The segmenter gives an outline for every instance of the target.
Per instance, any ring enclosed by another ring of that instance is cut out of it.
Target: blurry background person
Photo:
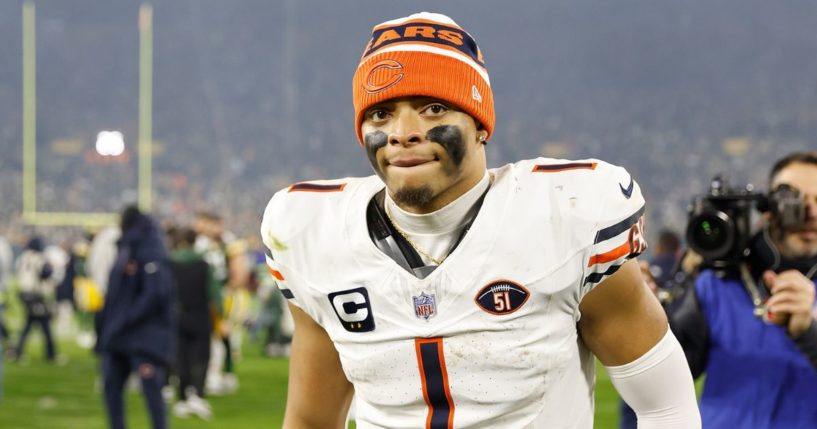
[[[171,264],[176,287],[176,302],[178,318],[177,333],[177,349],[176,370],[179,380],[179,401],[173,406],[175,416],[183,418],[193,414],[206,420],[212,417],[212,410],[208,402],[202,398],[205,394],[204,387],[210,355],[210,340],[212,333],[212,324],[211,313],[219,303],[217,299],[220,295],[220,286],[213,276],[212,269],[192,247],[196,237],[194,230],[187,228],[174,230],[171,242],[175,244],[171,256]]]
[[[64,270],[64,274],[56,289],[57,315],[56,314],[57,338],[68,336],[74,337],[79,345],[84,348],[91,348],[94,342],[92,336],[87,333],[92,330],[92,317],[87,310],[90,298],[88,287],[90,286],[86,263],[88,248],[88,242],[83,236],[71,243],[68,255],[68,260]]]
[[[669,229],[665,228],[659,231],[658,238],[649,262],[650,271],[659,286],[664,285],[670,280],[674,272],[678,268],[680,253],[681,241],[677,233]]]
[[[284,297],[280,292],[274,274],[271,274],[266,263],[265,253],[262,248],[263,244],[257,236],[253,236],[247,239],[252,252],[250,257],[253,262],[251,277],[251,283],[256,293],[257,311],[256,318],[252,326],[251,335],[256,339],[263,334],[264,354],[270,357],[288,356],[292,332],[292,321]]]
[[[219,216],[209,212],[200,211],[196,213],[193,223],[193,228],[196,233],[196,240],[194,244],[194,250],[199,253],[212,269],[213,276],[218,285],[218,298],[219,304],[211,315],[213,322],[213,333],[211,339],[211,349],[205,388],[208,394],[219,395],[224,393],[224,370],[226,353],[224,349],[223,337],[225,332],[224,315],[224,303],[223,298],[228,278],[228,274],[226,248],[221,237],[219,224],[221,221]]]
[[[746,252],[741,252],[739,262],[718,271],[706,269],[700,273],[677,305],[670,310],[670,324],[683,347],[694,377],[706,373],[700,408],[704,427],[711,429],[724,428],[772,429],[777,428],[817,428],[817,328],[815,304],[815,292],[817,277],[817,153],[800,152],[783,157],[775,163],[769,175],[770,194],[789,193],[782,211],[773,207],[764,217],[760,230],[750,238]],[[785,210],[800,204],[793,204],[792,199],[799,200],[803,210],[795,217]],[[755,307],[754,294],[762,307]]]
[[[3,393],[3,368],[5,343],[8,335],[4,320],[4,313],[9,280],[13,262],[13,255],[11,247],[7,239],[0,234],[0,399],[2,399]]]
[[[223,218],[217,214],[209,212],[198,212],[195,218],[194,226],[197,236],[194,248],[213,269],[214,276],[220,287],[223,311],[214,315],[213,336],[211,344],[211,353],[205,388],[209,394],[218,395],[233,393],[238,389],[238,379],[235,372],[235,361],[239,354],[233,344],[238,342],[243,320],[247,313],[248,305],[246,293],[246,287],[249,280],[249,270],[246,258],[246,245],[240,240],[236,240],[233,234],[225,230]]]
[[[70,240],[66,237],[54,237],[55,244],[46,243],[43,252],[47,261],[52,268],[52,274],[50,280],[53,287],[52,300],[52,306],[53,332],[56,339],[61,339],[66,338],[74,334],[76,330],[76,325],[72,319],[73,313],[72,302],[74,298],[60,293],[60,287],[63,283],[70,258]]]
[[[102,296],[96,284],[91,278],[89,274],[87,260],[89,246],[88,241],[82,239],[73,244],[71,257],[63,284],[67,294],[70,289],[70,297],[78,322],[78,331],[76,337],[77,344],[84,349],[91,349],[96,341],[93,326],[94,314],[102,309]]]
[[[224,318],[221,333],[225,352],[224,373],[222,380],[224,393],[233,393],[237,391],[239,384],[236,368],[237,363],[241,360],[241,344],[245,326],[249,323],[252,298],[248,289],[251,276],[249,262],[248,248],[245,239],[233,239],[226,247],[228,270],[228,279],[224,293]]]
[[[44,251],[44,244],[42,239],[38,237],[32,237],[29,241],[25,249],[17,259],[17,276],[19,284],[19,295],[24,307],[26,316],[25,326],[20,334],[15,353],[15,359],[19,361],[23,358],[25,345],[32,326],[36,324],[41,327],[44,337],[46,349],[46,358],[50,361],[54,361],[56,356],[55,346],[50,325],[52,312],[51,307],[54,289],[52,278],[54,270],[51,264],[47,261]]]
[[[13,250],[8,240],[0,234],[0,356],[2,356],[2,349],[8,337],[8,333],[4,320],[4,312],[6,303],[9,284],[13,268]]]
[[[116,261],[117,253],[117,243],[121,235],[121,228],[112,226],[101,229],[95,234],[90,244],[86,261],[86,268],[91,279],[99,292],[104,295],[106,292],[110,273]]]
[[[98,351],[101,355],[105,402],[111,429],[120,429],[125,427],[123,400],[123,388],[130,372],[136,372],[140,379],[154,429],[167,428],[166,408],[161,393],[168,366],[174,357],[175,329],[173,321],[173,280],[163,236],[152,219],[142,213],[135,207],[127,207],[123,212],[121,218],[122,237],[118,243],[116,260],[110,275],[104,306],[98,317]]]

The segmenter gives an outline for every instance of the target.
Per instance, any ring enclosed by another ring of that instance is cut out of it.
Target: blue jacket
[[[768,324],[752,315],[753,305],[741,282],[737,279],[719,278],[710,271],[704,271],[697,280],[694,288],[709,329],[708,354],[705,368],[706,376],[700,407],[704,429],[749,429],[817,429],[817,371],[789,337],[784,327]]]
[[[173,310],[173,282],[168,253],[165,247],[161,232],[149,217],[140,215],[129,229],[124,232],[118,244],[117,259],[111,272],[104,306],[98,318],[98,351],[105,353],[117,353],[142,356],[161,364],[168,364],[175,356],[175,328]]]

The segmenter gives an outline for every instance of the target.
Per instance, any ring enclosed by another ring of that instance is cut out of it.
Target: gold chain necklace
[[[397,231],[412,247],[416,251],[439,266],[446,259],[448,255],[446,255],[439,259],[432,256],[417,245],[408,235],[394,220],[391,215],[388,205],[384,203],[384,208],[387,216],[392,225],[394,226]]]

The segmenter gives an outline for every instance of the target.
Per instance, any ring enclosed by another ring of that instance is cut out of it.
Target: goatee
[[[396,203],[401,206],[418,207],[425,207],[433,200],[433,190],[428,186],[421,186],[412,188],[406,187],[401,188],[394,192],[393,198]]]

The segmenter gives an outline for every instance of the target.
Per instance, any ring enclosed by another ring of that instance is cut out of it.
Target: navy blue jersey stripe
[[[614,237],[629,229],[632,225],[636,223],[640,217],[644,214],[645,209],[645,205],[642,205],[635,213],[622,221],[611,226],[605,228],[598,231],[595,238],[594,244],[596,244]]]
[[[418,342],[419,356],[425,381],[424,386],[426,390],[425,394],[430,409],[429,411],[430,415],[427,420],[426,428],[431,429],[447,429],[449,420],[453,411],[453,404],[449,402],[446,381],[447,377],[444,366],[444,362],[440,359],[442,343],[441,338],[436,341],[430,342]]]
[[[287,299],[294,299],[294,295],[290,289],[279,289],[282,295]]]
[[[610,275],[614,274],[622,265],[613,265],[608,268],[604,273],[593,273],[589,275],[585,278],[584,284],[591,283],[598,283],[603,278]]]
[[[325,185],[312,183],[297,183],[290,186],[289,192],[303,191],[322,192],[326,192],[341,191],[345,187],[346,183],[336,184],[329,184]]]
[[[597,163],[574,163],[552,164],[539,164],[534,167],[533,172],[556,172],[565,170],[582,169],[592,169],[590,170],[596,169]]]

